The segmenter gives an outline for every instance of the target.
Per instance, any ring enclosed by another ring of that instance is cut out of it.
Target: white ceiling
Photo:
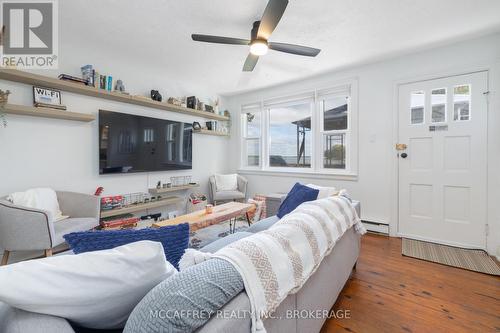
[[[297,56],[271,51],[260,59],[254,72],[243,74],[241,70],[249,47],[192,42],[191,33],[211,34],[232,37],[248,38],[254,20],[258,20],[266,5],[266,0],[141,0],[60,0],[60,35],[61,45],[69,45],[73,48],[78,48],[92,60],[92,52],[98,52],[111,61],[119,59],[120,63],[152,70],[170,79],[210,87],[213,92],[224,94],[233,93],[292,80],[341,67],[378,60],[500,30],[500,0],[291,0],[281,22],[269,40],[321,48],[322,52],[315,58]]]

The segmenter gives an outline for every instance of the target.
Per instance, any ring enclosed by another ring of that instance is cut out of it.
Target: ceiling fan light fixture
[[[250,53],[254,54],[252,55],[260,56],[265,55],[268,51],[268,45],[266,41],[262,40],[256,40],[252,42],[250,46]]]

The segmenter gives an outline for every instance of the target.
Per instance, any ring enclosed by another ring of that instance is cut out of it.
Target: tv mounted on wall
[[[192,169],[192,124],[109,111],[99,110],[99,174],[123,173],[177,170]]]

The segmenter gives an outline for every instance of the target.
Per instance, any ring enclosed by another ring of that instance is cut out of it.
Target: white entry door
[[[399,177],[399,232],[401,236],[452,245],[484,249],[486,240],[487,192],[487,95],[487,72],[473,73],[401,85],[399,89],[399,143],[407,145],[398,151]]]

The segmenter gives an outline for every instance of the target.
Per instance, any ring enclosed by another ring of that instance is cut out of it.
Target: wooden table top
[[[177,225],[183,223],[189,223],[191,231],[203,228],[211,225],[216,224],[229,220],[229,219],[238,217],[256,208],[254,204],[235,202],[230,202],[220,205],[214,206],[212,214],[206,214],[205,209],[177,217],[176,218],[157,222],[152,225],[154,227],[160,227],[172,225]]]

